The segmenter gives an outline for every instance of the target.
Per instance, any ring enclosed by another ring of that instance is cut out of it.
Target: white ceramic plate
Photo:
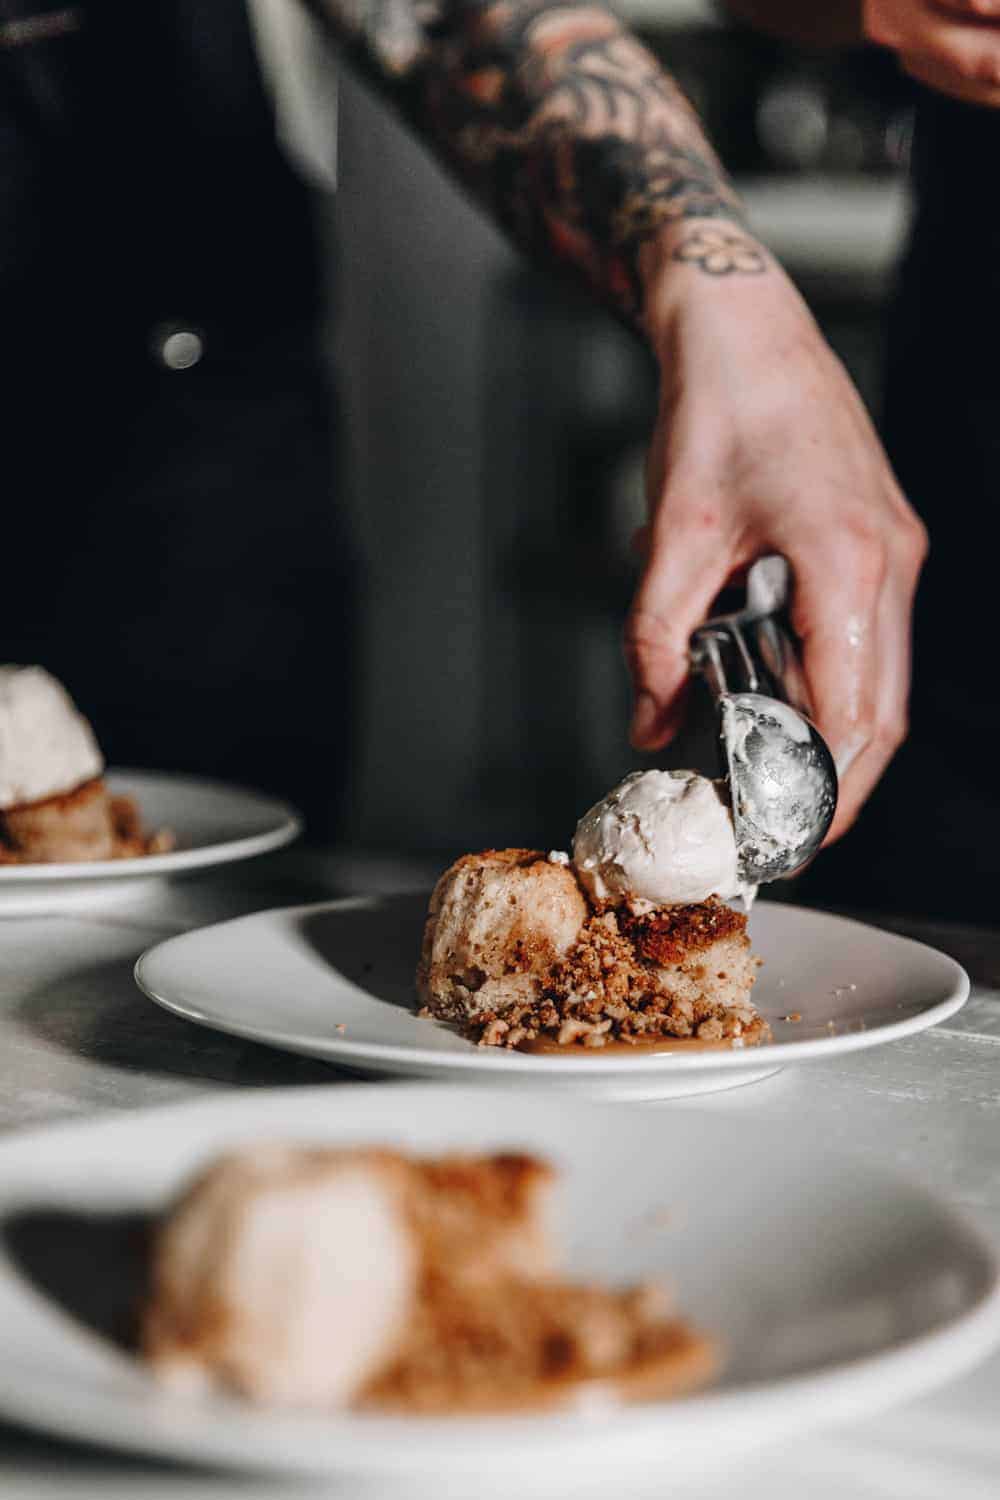
[[[9,908],[51,904],[53,898],[72,897],[75,892],[92,898],[95,888],[113,882],[117,885],[184,873],[265,853],[291,842],[301,830],[301,820],[295,809],[286,803],[251,790],[183,775],[141,771],[108,771],[106,779],[113,793],[133,796],[141,809],[144,826],[149,829],[170,828],[176,837],[176,848],[172,852],[135,859],[74,863],[0,866],[0,913]]]
[[[424,895],[358,899],[261,913],[173,937],[142,955],[135,972],[140,988],[164,1007],[201,1024],[360,1070],[508,1086],[531,1085],[620,1099],[667,1098],[731,1087],[770,1075],[783,1065],[869,1047],[928,1028],[955,1012],[968,997],[968,978],[957,963],[934,949],[846,919],[782,904],[758,903],[749,926],[755,949],[765,959],[753,996],[774,1030],[774,1042],[760,1048],[652,1056],[572,1052],[565,1056],[534,1056],[471,1044],[444,1025],[417,1017],[414,976],[426,903]],[[780,1019],[797,1012],[798,1023]]]
[[[661,1465],[668,1476],[817,1425],[865,1415],[949,1379],[1000,1340],[997,1265],[985,1242],[937,1198],[864,1160],[832,1155],[808,1135],[742,1117],[738,1129],[715,1113],[693,1109],[665,1117],[648,1111],[525,1095],[515,1116],[492,1093],[427,1086],[380,1086],[253,1092],[18,1135],[0,1145],[0,1413],[43,1429],[176,1458],[263,1468],[377,1475],[460,1471],[478,1478],[523,1471],[536,1481],[556,1472],[565,1489],[573,1472]],[[452,1420],[265,1412],[232,1399],[186,1397],[157,1388],[138,1361],[106,1335],[140,1296],[142,1216],[158,1210],[194,1168],[223,1147],[253,1139],[399,1144],[418,1151],[520,1149],[540,1153],[563,1169],[558,1216],[572,1273],[621,1283],[666,1276],[688,1316],[727,1347],[729,1360],[715,1389],[680,1401],[572,1414]]]

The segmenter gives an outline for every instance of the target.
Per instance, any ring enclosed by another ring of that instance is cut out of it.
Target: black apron
[[[278,150],[242,0],[88,0],[78,6],[0,0],[0,298],[6,371],[0,501],[0,661],[41,662],[62,678],[92,720],[111,762],[205,773],[279,790],[304,804],[314,833],[325,837],[335,830],[349,741],[355,567],[335,499],[333,408],[321,350],[322,288],[313,202]]]
[[[1000,920],[1000,789],[996,750],[1000,719],[1000,683],[995,646],[1000,579],[994,540],[1000,503],[1000,201],[995,168],[1000,158],[1000,111],[971,107],[922,91],[918,100],[914,160],[916,215],[891,320],[884,425],[887,445],[902,486],[929,528],[931,548],[917,600],[911,734],[854,832],[816,865],[804,888],[827,900],[990,923]]]

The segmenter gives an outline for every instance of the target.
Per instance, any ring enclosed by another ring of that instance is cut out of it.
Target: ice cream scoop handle
[[[754,565],[748,580],[748,603],[742,611],[713,618],[695,630],[690,640],[691,667],[705,678],[714,698],[753,691],[787,703],[809,717],[810,704],[801,663],[786,615],[787,570],[782,559],[767,558]],[[769,568],[768,587],[761,587],[755,570]],[[781,564],[780,574],[773,564]]]

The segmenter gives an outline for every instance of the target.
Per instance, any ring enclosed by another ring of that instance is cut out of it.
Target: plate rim
[[[108,782],[151,783],[168,783],[177,788],[187,785],[204,791],[238,795],[253,801],[273,816],[274,826],[261,832],[191,849],[176,849],[168,852],[128,859],[0,866],[0,888],[114,880],[133,880],[173,874],[256,856],[285,846],[298,838],[304,827],[303,816],[291,802],[253,788],[191,773],[150,770],[114,766],[106,769],[103,775]]]
[[[939,1387],[990,1354],[1000,1343],[1000,1252],[983,1224],[926,1181],[851,1148],[836,1147],[832,1153],[843,1167],[856,1160],[875,1178],[890,1180],[943,1219],[981,1260],[988,1282],[970,1305],[938,1327],[876,1352],[833,1361],[828,1367],[748,1382],[729,1390],[707,1390],[683,1398],[616,1408],[614,1429],[604,1429],[584,1410],[512,1416],[413,1419],[369,1414],[336,1413],[322,1419],[329,1439],[310,1463],[308,1454],[246,1457],[239,1446],[243,1425],[226,1426],[221,1442],[199,1430],[191,1441],[177,1443],[174,1433],[135,1421],[139,1400],[98,1394],[97,1409],[103,1420],[109,1411],[119,1415],[95,1437],[92,1406],[60,1402],[61,1393],[80,1388],[72,1379],[56,1382],[55,1413],[45,1364],[37,1381],[25,1375],[26,1365],[0,1361],[0,1412],[34,1430],[97,1443],[100,1447],[187,1462],[220,1462],[235,1471],[290,1474],[471,1472],[477,1464],[470,1447],[479,1439],[513,1438],[527,1458],[556,1456],[549,1451],[571,1441],[584,1459],[601,1447],[612,1453],[652,1438],[676,1439],[683,1426],[716,1424],[730,1416],[746,1426],[759,1410],[775,1418],[774,1403],[807,1399],[813,1408],[823,1401],[824,1417],[798,1425],[775,1420],[771,1435],[832,1425],[844,1415],[856,1415],[860,1400],[871,1414]],[[125,1112],[108,1109],[81,1119],[63,1120],[21,1131],[0,1143],[0,1204],[4,1204],[3,1175],[6,1156],[24,1157],[38,1138],[78,1137],[81,1130],[126,1128],[137,1120],[169,1122],[172,1116],[225,1115],[237,1101],[286,1100],[294,1106],[329,1104],[328,1085],[233,1091]],[[457,1090],[445,1084],[419,1082],[352,1084],[348,1093],[446,1095],[453,1100]],[[13,1295],[23,1276],[4,1256],[0,1273],[0,1299]],[[337,1463],[332,1452],[344,1432],[367,1452]],[[457,1434],[466,1450],[439,1460],[441,1440]],[[579,1109],[618,1114],[629,1106],[580,1100]],[[373,1449],[397,1439],[400,1452],[373,1462]],[[483,1090],[466,1089],[465,1099],[483,1106]],[[566,1102],[552,1098],[544,1103],[562,1111]],[[79,1337],[100,1339],[100,1335],[77,1329]],[[766,1122],[763,1129],[778,1132],[777,1122]],[[505,1473],[514,1471],[516,1461],[502,1464]],[[243,1414],[259,1420],[259,1410]]]
[[[924,951],[952,969],[952,986],[946,998],[911,1017],[868,1029],[796,1041],[782,1041],[737,1050],[587,1059],[538,1056],[470,1045],[470,1052],[442,1052],[392,1043],[358,1042],[335,1035],[318,1042],[314,1037],[242,1024],[238,1018],[223,1017],[160,993],[147,971],[165,949],[237,924],[332,910],[365,909],[399,898],[399,894],[356,896],[286,907],[275,907],[175,934],[150,945],[137,959],[132,973],[140,992],[163,1009],[193,1023],[246,1040],[350,1066],[352,1062],[399,1064],[453,1072],[546,1078],[640,1078],[756,1070],[773,1060],[775,1069],[791,1062],[810,1061],[876,1047],[932,1028],[956,1013],[967,1001],[972,988],[968,973],[954,958],[927,944],[846,916],[786,902],[760,902],[771,910],[793,912],[852,928],[863,928],[891,942]]]

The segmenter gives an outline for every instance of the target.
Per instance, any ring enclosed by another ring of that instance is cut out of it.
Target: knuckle
[[[841,523],[842,533],[849,542],[858,547],[876,549],[882,544],[882,530],[871,510],[864,506],[855,505],[844,514]]]
[[[878,592],[887,576],[888,556],[885,535],[868,515],[862,512],[847,518],[843,525],[841,546],[843,566],[848,577],[864,591],[874,593]]]
[[[916,570],[920,569],[927,558],[930,548],[929,534],[925,525],[915,514],[911,513],[902,531],[902,541],[906,558]]]

